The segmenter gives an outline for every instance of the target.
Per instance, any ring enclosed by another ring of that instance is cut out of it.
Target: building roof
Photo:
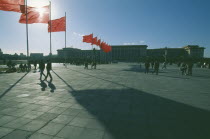
[[[147,48],[149,46],[145,45],[111,45],[111,47],[146,47]]]

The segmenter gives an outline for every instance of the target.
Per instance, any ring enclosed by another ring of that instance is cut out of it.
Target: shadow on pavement
[[[143,65],[141,65],[141,69],[139,65],[129,65],[132,66],[128,69],[124,69],[123,71],[137,72],[145,72],[145,69]],[[154,70],[150,68],[149,73],[152,73]],[[160,68],[159,73],[167,73],[163,71],[160,71],[162,69]]]
[[[29,72],[26,73],[16,82],[5,91],[1,94],[0,95],[0,100],[3,96],[4,98],[4,94],[5,96],[12,88],[16,86],[16,84],[20,82],[28,73]]]
[[[46,87],[47,89],[47,84],[42,80],[41,79],[39,84],[41,87],[41,91],[45,91]]]
[[[51,90],[49,91],[53,93],[56,89],[55,85],[51,82],[48,82],[48,85]]]
[[[206,139],[210,137],[209,126],[210,128],[210,112],[181,103],[180,103],[153,95],[140,91],[132,89],[116,90],[90,90],[78,91],[70,92],[76,99],[78,103],[84,107],[87,111],[98,119],[102,125],[104,125],[107,131],[105,134],[104,139],[146,139],[202,139]]]
[[[103,139],[166,139],[206,139],[210,137],[210,131],[209,133],[210,125],[210,111],[201,109],[195,107],[157,96],[141,91],[130,88],[117,90],[105,89],[87,90],[77,91],[63,79],[59,75],[54,72],[72,91],[69,92],[74,96],[78,103],[82,106],[102,124],[105,128],[106,132]]]

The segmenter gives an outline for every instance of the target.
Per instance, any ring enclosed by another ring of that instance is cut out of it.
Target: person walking
[[[187,66],[186,63],[182,63],[181,67],[180,68],[180,69],[182,73],[182,75],[186,75]]]
[[[40,80],[42,80],[42,75],[46,77],[45,73],[44,75],[45,64],[42,59],[39,64],[40,74]]]
[[[50,61],[49,59],[47,62],[46,71],[47,69],[47,74],[45,78],[46,81],[49,74],[50,78],[50,81],[52,81],[52,79],[53,79],[51,74],[50,71],[51,69],[52,71],[52,65]]]
[[[154,71],[156,74],[157,76],[159,72],[159,62],[157,61],[155,61],[154,66]]]
[[[34,63],[34,67],[36,71],[37,65],[37,61],[35,59]]]
[[[147,61],[145,63],[145,74],[148,74],[149,72],[150,63]]]

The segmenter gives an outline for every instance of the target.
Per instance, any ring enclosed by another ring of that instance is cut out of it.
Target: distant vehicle
[[[116,60],[112,61],[112,63],[119,63],[117,62],[119,61]]]

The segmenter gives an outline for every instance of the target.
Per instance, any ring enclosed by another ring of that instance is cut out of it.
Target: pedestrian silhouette
[[[46,77],[45,73],[44,75],[45,64],[42,59],[39,64],[40,74],[40,80],[42,80],[42,75]]]
[[[52,81],[52,79],[53,79],[51,75],[50,70],[52,70],[52,65],[49,59],[47,62],[46,70],[47,68],[47,74],[45,78],[46,81],[47,79],[47,77],[50,76],[50,81]]]

